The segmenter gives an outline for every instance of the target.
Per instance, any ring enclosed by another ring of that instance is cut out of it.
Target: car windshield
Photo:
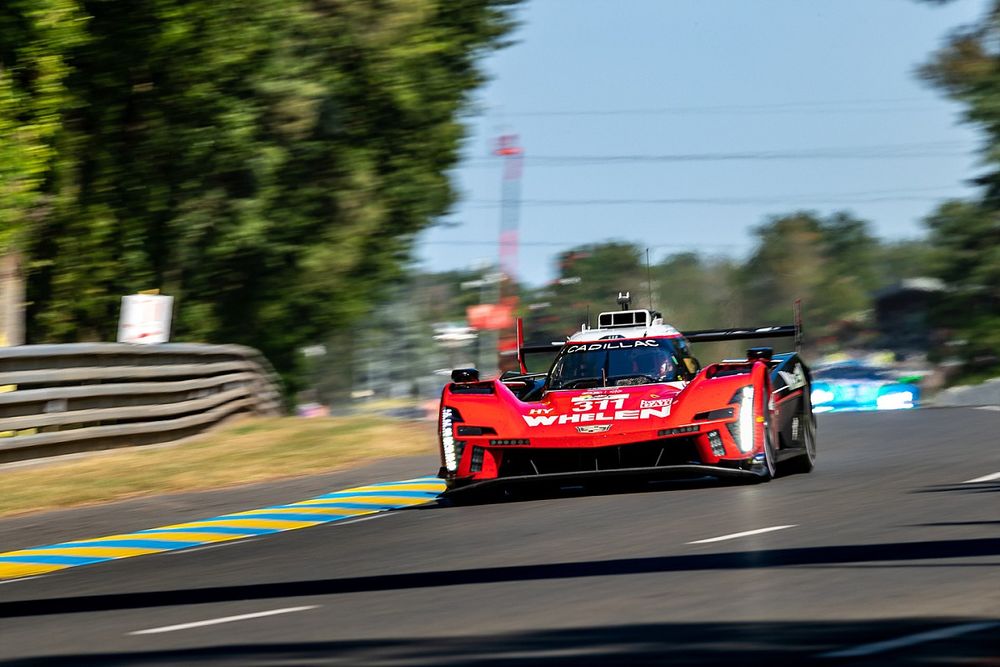
[[[639,340],[605,340],[589,343],[569,344],[556,361],[550,374],[549,389],[580,389],[607,386],[621,386],[673,381],[679,379],[678,364],[671,343],[666,339],[643,339]]]
[[[892,376],[884,370],[877,368],[853,365],[846,365],[844,366],[837,366],[816,370],[813,374],[814,378],[826,380],[893,380]]]

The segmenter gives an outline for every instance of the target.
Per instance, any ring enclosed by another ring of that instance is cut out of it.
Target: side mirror
[[[464,383],[479,382],[479,373],[477,369],[473,368],[466,368],[464,369],[456,369],[451,372],[451,380],[456,383]]]
[[[747,349],[747,361],[753,361],[758,360],[770,361],[773,356],[773,348],[769,347],[756,347]]]

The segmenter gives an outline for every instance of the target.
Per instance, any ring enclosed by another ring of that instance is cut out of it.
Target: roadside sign
[[[118,342],[138,344],[154,344],[169,342],[173,297],[169,296],[141,293],[122,297],[122,302],[118,335]]]
[[[513,327],[513,307],[509,304],[481,304],[468,306],[466,310],[469,325],[475,329],[484,330],[498,330]]]

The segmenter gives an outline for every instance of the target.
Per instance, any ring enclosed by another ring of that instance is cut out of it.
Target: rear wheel
[[[815,417],[812,411],[808,395],[806,394],[802,413],[798,416],[801,433],[800,439],[802,450],[801,454],[782,463],[781,470],[783,474],[791,474],[808,473],[812,471],[814,467],[816,455]]]

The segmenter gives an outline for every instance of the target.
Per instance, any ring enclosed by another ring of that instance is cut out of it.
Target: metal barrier
[[[264,415],[279,414],[282,410],[280,382],[265,358],[255,349],[236,345],[173,344],[152,345],[131,345],[114,343],[83,343],[0,348],[0,463],[77,452],[167,442],[197,434],[240,412]]]

